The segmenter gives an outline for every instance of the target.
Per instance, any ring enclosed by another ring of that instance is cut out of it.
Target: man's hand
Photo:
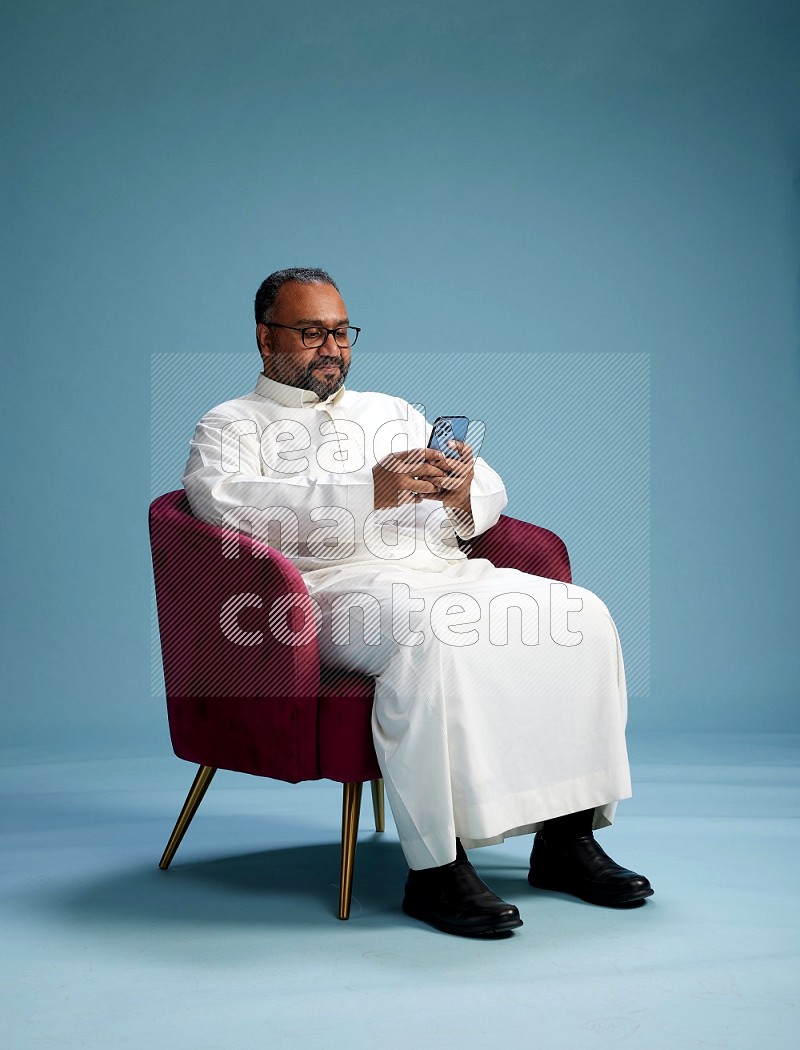
[[[387,456],[373,468],[375,496],[375,509],[398,506],[405,503],[418,503],[424,499],[440,500],[444,506],[471,516],[469,492],[474,470],[472,449],[464,443],[453,441],[449,444],[460,453],[461,459],[451,458],[434,449],[416,449]]]
[[[373,469],[375,499],[374,503],[375,509],[392,508],[408,503],[417,503],[424,499],[442,500],[441,482],[447,477],[447,470],[452,462],[436,449],[414,449],[400,453],[392,453],[382,459]]]
[[[460,458],[445,458],[447,474],[440,484],[442,502],[444,506],[471,515],[470,488],[474,475],[474,459],[471,447],[463,442],[453,440],[447,443],[460,453]]]

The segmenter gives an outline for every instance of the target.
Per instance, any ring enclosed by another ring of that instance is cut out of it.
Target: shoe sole
[[[421,910],[417,911],[404,900],[402,904],[402,910],[411,917],[422,921],[444,933],[469,937],[490,937],[495,934],[500,934],[509,932],[522,926],[523,922],[521,918],[492,923],[484,927],[479,928],[475,927],[467,928],[457,924],[450,924],[430,916]]]
[[[560,892],[574,896],[588,903],[613,907],[622,905],[622,906],[646,899],[655,893],[652,887],[612,898],[604,896],[600,897],[585,893],[562,884],[550,883],[546,880],[528,875],[528,882],[533,887],[545,890]]]

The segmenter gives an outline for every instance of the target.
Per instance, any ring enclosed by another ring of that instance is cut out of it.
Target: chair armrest
[[[556,534],[542,527],[502,514],[497,523],[479,537],[469,541],[464,548],[470,558],[485,558],[498,568],[503,567],[514,568],[530,574],[565,582],[572,582],[571,568],[566,545]]]
[[[231,533],[193,518],[182,493],[169,493],[153,502],[150,512],[150,528],[163,663],[173,745],[178,756],[205,764],[291,780],[317,777],[316,731],[319,661],[315,630],[299,633],[305,617],[311,617],[311,604],[303,579],[293,565],[278,552],[242,534]],[[270,612],[280,598],[296,605],[287,609],[281,620],[301,644],[291,644],[269,625]],[[238,557],[224,556],[223,538],[237,538]]]
[[[305,582],[290,561],[276,551],[243,534],[237,536],[238,556],[226,557],[223,553],[223,539],[231,533],[193,518],[187,506],[160,506],[157,499],[150,510],[150,527],[160,631],[165,664],[167,695],[214,696],[317,695],[319,683],[319,665],[315,633],[311,630],[300,645],[283,642],[269,626],[269,612],[277,599],[290,597],[299,606],[287,614],[287,627],[297,627],[303,621],[302,606],[311,611]],[[244,605],[236,596],[252,595],[252,604]]]

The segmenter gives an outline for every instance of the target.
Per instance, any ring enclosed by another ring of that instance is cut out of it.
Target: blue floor
[[[340,789],[329,782],[294,786],[219,772],[169,872],[158,872],[156,863],[194,772],[173,757],[33,762],[18,754],[2,771],[6,830],[2,831],[2,1046],[13,1048],[209,1048],[290,1047],[411,1048],[534,1047],[550,1050],[632,1046],[646,1049],[796,1047],[800,1028],[798,954],[798,846],[798,737],[692,735],[632,740],[635,798],[620,805],[616,824],[597,836],[614,858],[649,875],[657,895],[629,912],[601,909],[564,896],[531,890],[525,881],[529,837],[471,853],[475,866],[497,892],[519,905],[525,926],[508,939],[488,942],[449,937],[405,917],[399,907],[405,865],[392,827],[382,837],[372,833],[368,791],[362,812],[352,919],[336,920]]]

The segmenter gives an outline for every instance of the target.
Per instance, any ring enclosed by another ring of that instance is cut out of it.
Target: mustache
[[[313,360],[309,363],[306,369],[306,375],[310,376],[316,368],[322,365],[331,366],[337,366],[342,372],[346,369],[342,357],[327,356],[327,357]]]

